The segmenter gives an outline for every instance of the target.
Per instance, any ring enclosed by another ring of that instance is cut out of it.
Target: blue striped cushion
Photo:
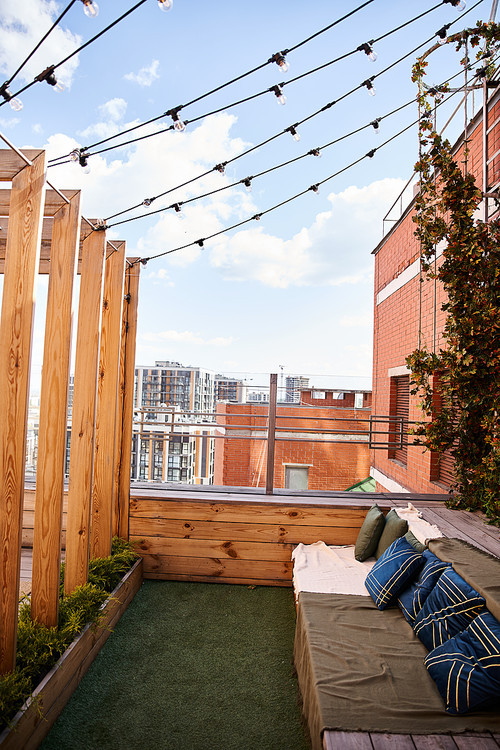
[[[442,561],[426,548],[422,553],[425,561],[424,565],[417,579],[414,581],[399,594],[398,603],[407,621],[413,626],[416,617],[439,578],[445,569],[451,566],[450,564]]]
[[[489,700],[500,697],[500,623],[487,611],[473,620],[466,630],[439,646],[427,655],[424,663],[435,682],[445,703],[446,711],[451,714],[459,714],[464,713]]]
[[[379,558],[365,580],[365,585],[378,608],[382,610],[389,606],[397,597],[399,593],[417,574],[425,562],[422,554],[417,552],[404,537],[400,537],[389,546]]]
[[[430,651],[465,629],[475,617],[485,609],[485,599],[467,583],[450,567],[443,572],[415,619],[414,628],[415,633]]]

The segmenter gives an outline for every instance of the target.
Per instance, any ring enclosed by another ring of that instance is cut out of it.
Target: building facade
[[[371,411],[369,406],[360,409],[344,407],[297,405],[290,404],[277,406],[277,425],[274,468],[274,486],[278,488],[341,491],[368,477],[370,465],[369,438],[369,419]],[[216,440],[214,481],[216,485],[251,487],[266,487],[268,406],[257,404],[238,404],[218,403],[217,408],[220,438]]]
[[[375,256],[374,343],[373,374],[373,412],[377,420],[375,441],[380,446],[371,453],[371,475],[376,481],[378,491],[404,492],[408,491],[436,494],[447,492],[453,480],[453,460],[450,450],[441,455],[412,444],[412,436],[407,434],[408,426],[422,418],[417,397],[410,394],[410,375],[405,359],[415,349],[424,347],[431,352],[439,352],[446,344],[443,334],[446,316],[441,307],[447,300],[441,284],[437,279],[430,279],[420,274],[420,246],[415,234],[415,200],[413,200],[373,252]],[[488,102],[486,123],[484,129],[481,112],[469,123],[467,135],[469,151],[465,161],[463,134],[454,146],[456,163],[466,164],[483,192],[492,193],[500,184],[500,157],[498,149],[500,138],[500,96],[497,89]],[[498,206],[490,200],[486,213],[484,199],[480,218],[497,216]],[[436,268],[440,265],[444,244],[436,247]],[[483,174],[483,154],[486,154],[486,170]]]

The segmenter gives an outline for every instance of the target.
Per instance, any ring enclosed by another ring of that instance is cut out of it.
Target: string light
[[[69,157],[70,161],[75,162],[79,161],[81,153],[80,149],[73,149],[75,150],[71,151]]]
[[[252,217],[253,220],[260,221],[262,214],[260,213],[256,214]]]
[[[377,60],[377,53],[373,50],[372,43],[373,45],[373,40],[370,42],[364,43],[357,48],[357,51],[363,51],[373,63]]]
[[[60,81],[58,81],[54,73],[54,64],[48,67],[37,76],[35,77],[35,81],[40,81],[38,82],[46,81],[49,85],[53,87],[55,91],[59,93],[65,90],[65,85]]]
[[[466,6],[465,0],[443,0],[444,4],[445,3],[451,4],[454,7],[460,12],[464,10]]]
[[[180,119],[178,114],[180,107],[169,110],[169,111],[164,114],[171,116],[173,121],[173,126],[176,131],[180,132],[184,131],[186,126],[184,122]]]
[[[370,125],[372,125],[374,129],[376,134],[378,134],[380,131],[379,125],[380,125],[381,118],[376,118],[375,120],[370,123]]]
[[[276,63],[283,72],[287,72],[289,69],[289,65],[285,58],[286,51],[280,52],[276,53],[267,61]]]
[[[375,96],[376,92],[376,91],[375,87],[374,87],[371,79],[368,79],[361,84],[361,85],[366,87],[368,91],[368,92],[371,96]]]
[[[225,165],[226,167],[227,162],[222,162],[224,163],[220,163],[215,166],[214,169],[222,174],[224,174],[225,170]]]
[[[308,155],[312,155],[316,157],[321,158],[321,152],[319,148],[313,148],[315,149],[311,149],[308,153]]]
[[[96,17],[99,12],[99,7],[97,3],[93,0],[80,0],[83,4],[83,10],[86,16],[92,18]]]
[[[247,177],[241,181],[242,183],[246,188],[248,192],[251,192],[252,186],[251,179],[253,178]]]
[[[375,154],[377,149],[372,149],[365,155],[369,158],[373,158]]]
[[[204,241],[205,240],[201,239],[199,240],[198,240],[196,244],[198,244],[200,248],[203,248],[204,246]]]
[[[181,204],[177,203],[173,204],[174,211],[178,213],[181,212]]]
[[[153,202],[151,198],[145,198],[142,203],[143,206],[148,207],[153,203],[151,202]]]
[[[3,97],[4,101],[9,102],[10,107],[15,111],[20,111],[23,107],[22,101],[18,98],[13,96],[11,92],[8,87],[8,82],[5,82],[0,88],[0,95]]]
[[[437,31],[435,35],[439,37],[439,44],[443,45],[447,43],[447,32],[451,24],[445,24],[442,28]]]
[[[79,158],[79,163],[82,168],[84,174],[89,174],[91,170],[90,166],[88,163],[88,155],[84,154],[85,153],[80,153]]]
[[[315,184],[311,186],[310,185],[309,190],[310,190],[317,194],[318,192],[319,194],[319,186],[316,184]]]
[[[285,105],[287,100],[284,94],[280,85],[274,85],[268,90],[274,93],[277,98],[278,102],[282,105]]]
[[[298,142],[300,141],[300,135],[296,129],[295,125],[293,125],[286,128],[285,132],[289,132],[292,136],[295,141]]]
[[[158,0],[158,5],[161,11],[166,12],[167,12],[172,9],[173,5],[173,0]]]

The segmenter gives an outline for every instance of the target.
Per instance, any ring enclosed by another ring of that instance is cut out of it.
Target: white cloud
[[[2,0],[0,7],[0,70],[5,77],[10,76],[36,45],[45,32],[51,27],[60,11],[59,5],[53,0]],[[48,66],[64,58],[81,45],[81,37],[58,25],[51,33],[40,48],[27,63],[11,86],[13,93],[18,86],[19,81],[29,82]],[[78,64],[78,55],[56,70],[56,77],[69,87]]]
[[[120,124],[126,112],[127,106],[127,102],[122,98],[117,97],[107,101],[98,107],[98,113],[102,119],[99,121],[90,125],[83,130],[78,132],[78,135],[84,139],[96,136],[100,139],[108,137],[117,133],[118,131],[135,123]]]
[[[259,226],[241,231],[230,237],[222,235],[211,250],[210,258],[213,266],[220,269],[226,279],[238,281],[254,280],[269,286],[285,288],[291,285],[306,285],[325,284],[334,286],[364,282],[371,278],[373,261],[370,254],[379,239],[382,218],[386,210],[403,185],[403,180],[387,178],[373,183],[363,188],[352,186],[338,194],[332,193],[327,197],[331,205],[330,210],[319,213],[309,227],[305,227],[289,240],[268,234]]]
[[[1,117],[0,120],[0,127],[7,129],[14,127],[21,121],[20,118],[15,117],[7,118]]]
[[[227,337],[221,336],[205,339],[198,333],[190,331],[184,331],[168,330],[154,333],[149,331],[142,336],[143,341],[150,343],[161,343],[168,342],[224,347],[229,346],[237,340],[233,337]]]
[[[152,82],[160,77],[158,73],[159,65],[159,60],[153,60],[149,66],[144,66],[136,73],[131,72],[124,75],[124,79],[136,83],[141,86],[146,87],[151,86]]]

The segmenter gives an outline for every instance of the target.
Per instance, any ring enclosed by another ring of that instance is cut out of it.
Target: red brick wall
[[[370,464],[368,444],[325,443],[321,441],[300,443],[289,440],[278,440],[275,447],[275,488],[285,487],[285,464],[309,465],[309,490],[344,490],[353,484],[368,477]],[[265,487],[267,454],[265,440],[216,439],[215,450],[215,469],[214,484],[219,485]],[[367,431],[368,427],[369,409],[319,408],[295,405],[277,407],[277,427],[286,430],[288,438],[292,430],[336,429],[348,434],[354,430]],[[234,435],[251,427],[253,435],[266,430],[268,405],[246,404],[217,404],[218,423],[233,427]],[[301,437],[309,433],[300,433]],[[333,439],[327,435],[326,439]]]
[[[416,226],[412,219],[415,213],[412,209],[399,223],[379,247],[375,256],[375,291],[373,396],[372,413],[379,416],[389,415],[390,384],[389,369],[404,366],[406,357],[420,345],[437,352],[444,347],[443,331],[445,316],[441,309],[445,296],[442,286],[434,280],[425,279],[421,282],[418,275],[377,305],[377,295],[394,279],[420,257],[420,246],[414,235]],[[429,493],[443,493],[443,485],[433,480],[436,475],[436,456],[418,446],[409,446],[406,467],[389,458],[387,449],[372,450],[371,465],[410,491]],[[470,140],[470,151],[468,157],[468,168],[475,176],[477,185],[482,189],[482,123],[468,133]],[[497,125],[489,136],[489,154],[493,155],[500,146],[500,129]],[[500,181],[500,157],[490,164],[490,184]],[[409,420],[418,420],[421,416],[416,397],[410,397]],[[490,109],[489,124],[493,123],[500,114],[500,103]],[[458,163],[463,162],[464,155],[461,147],[456,157]],[[377,490],[385,491],[383,485],[377,484]]]

